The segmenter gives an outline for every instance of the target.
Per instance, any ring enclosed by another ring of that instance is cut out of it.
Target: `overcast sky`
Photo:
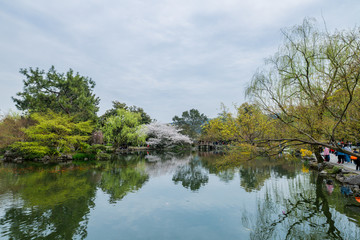
[[[220,102],[230,107],[234,104],[240,104],[246,101],[244,91],[256,69],[263,64],[263,59],[275,53],[281,42],[281,29],[301,23],[305,17],[315,17],[320,25],[325,18],[328,29],[349,29],[359,25],[360,17],[360,1],[354,0],[113,0],[1,0],[0,5],[0,111],[5,112],[16,109],[11,97],[23,89],[23,77],[19,72],[19,68],[38,67],[47,71],[53,64],[59,72],[65,72],[70,68],[82,75],[90,77],[96,82],[95,93],[101,99],[99,115],[111,107],[114,100],[141,107],[152,117],[162,122],[170,122],[173,116],[194,108],[210,117],[215,117],[220,110]]]

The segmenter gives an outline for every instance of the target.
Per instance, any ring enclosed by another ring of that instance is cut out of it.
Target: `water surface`
[[[2,164],[0,168],[0,239],[360,239],[360,204],[352,197],[341,195],[339,183],[334,182],[334,192],[328,193],[324,180],[298,161],[287,161],[283,159],[267,159],[255,160],[234,168],[219,171],[214,164],[222,155],[188,153],[180,155],[168,154],[139,154],[119,156],[110,161],[99,162],[90,164],[86,163],[59,166],[45,166]]]

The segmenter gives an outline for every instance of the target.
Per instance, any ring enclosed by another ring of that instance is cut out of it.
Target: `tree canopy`
[[[146,143],[150,145],[151,147],[156,148],[162,149],[171,148],[179,146],[183,146],[190,145],[192,142],[190,138],[180,133],[180,130],[178,129],[174,126],[166,124],[164,124],[156,122],[153,122],[149,124],[144,126],[143,130],[146,135],[147,133],[148,139]]]
[[[338,150],[337,141],[344,137],[344,129],[357,129],[359,120],[352,117],[349,112],[359,112],[359,106],[355,100],[359,98],[360,62],[360,27],[352,30],[329,32],[325,30],[319,30],[313,20],[305,19],[301,25],[283,31],[284,43],[280,47],[278,52],[266,60],[265,64],[254,76],[250,85],[247,90],[247,94],[255,101],[269,114],[277,118],[282,123],[282,129],[287,130],[288,134],[284,137],[267,140],[277,141],[287,144],[309,144],[313,146],[327,146]],[[321,159],[318,153],[317,158]]]
[[[32,158],[41,157],[45,155],[58,155],[62,153],[68,153],[74,151],[83,142],[87,141],[94,127],[93,123],[90,121],[75,123],[72,117],[67,116],[69,115],[56,113],[48,111],[45,113],[34,113],[30,115],[31,119],[37,123],[23,130],[26,136],[27,141],[16,142],[11,145],[13,149],[16,149],[28,158]]]
[[[52,66],[47,73],[43,70],[30,68],[28,69],[20,69],[20,73],[25,76],[23,91],[16,94],[17,97],[12,97],[18,109],[23,111],[27,111],[31,113],[36,112],[45,112],[49,109],[56,113],[63,113],[74,116],[80,121],[94,120],[97,118],[96,114],[98,110],[99,98],[92,92],[95,86],[95,82],[89,78],[79,75],[79,73],[74,74],[72,69],[65,73],[59,73],[56,71],[54,66]]]
[[[117,114],[117,110],[122,109],[132,112],[137,113],[139,113],[141,117],[140,120],[140,124],[147,124],[151,123],[152,119],[151,118],[142,108],[134,106],[128,106],[125,104],[115,100],[115,101],[111,102],[113,103],[113,108],[108,110],[100,117],[100,121],[102,125],[105,123],[106,119],[112,116],[116,116]]]
[[[103,132],[105,141],[108,143],[111,143],[115,145],[115,147],[123,146],[127,146],[130,144],[136,145],[145,143],[146,136],[139,131],[140,126],[141,114],[128,111],[124,109],[117,109],[117,113],[115,116],[111,116],[107,118],[104,125],[101,129]]]
[[[181,129],[181,133],[186,135],[193,139],[197,138],[200,135],[201,131],[201,126],[208,121],[208,119],[206,115],[202,114],[196,109],[191,109],[191,110],[183,112],[181,117],[175,116],[174,116],[172,120],[174,125]]]

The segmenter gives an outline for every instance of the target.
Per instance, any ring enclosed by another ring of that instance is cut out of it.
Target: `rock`
[[[344,180],[344,177],[339,174],[337,175],[336,176],[336,180],[338,180],[340,182],[344,182],[345,178]]]
[[[9,150],[8,150],[6,151],[5,151],[3,159],[4,162],[14,162],[17,157],[18,157],[17,154]]]
[[[344,182],[348,183],[352,185],[360,185],[360,175],[355,175],[357,176],[352,176],[345,179]]]
[[[354,193],[355,194],[359,193],[360,189],[359,190],[359,186],[356,185],[351,188]]]
[[[14,160],[15,163],[22,163],[23,162],[23,158],[21,157],[16,157]]]
[[[319,173],[321,176],[327,176],[329,173],[326,171],[324,170]]]

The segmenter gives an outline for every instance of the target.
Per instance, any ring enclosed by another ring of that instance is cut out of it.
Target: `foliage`
[[[340,173],[342,169],[340,167],[334,166],[331,171],[331,173],[336,174]]]
[[[105,168],[102,174],[101,180],[99,186],[104,192],[110,195],[109,203],[114,203],[124,198],[129,192],[133,192],[141,188],[143,185],[149,178],[144,169],[143,163],[137,163],[136,166],[122,166],[115,162],[105,162]]]
[[[74,74],[73,70],[71,69],[66,73],[58,73],[53,65],[46,74],[44,70],[35,69],[31,68],[27,69],[21,69],[20,73],[25,76],[23,92],[19,92],[16,94],[18,98],[12,98],[19,110],[28,111],[31,113],[36,112],[46,112],[48,108],[57,113],[63,113],[75,116],[77,121],[95,120],[97,118],[96,113],[98,110],[99,98],[93,93],[93,89],[95,86],[95,82],[87,77],[80,76],[79,73]]]
[[[176,184],[180,182],[181,182],[182,186],[186,188],[188,188],[192,191],[196,191],[200,189],[200,187],[206,185],[208,182],[209,178],[207,173],[203,171],[203,170],[200,159],[198,157],[196,158],[192,158],[189,164],[183,165],[184,166],[179,166],[176,171],[172,178],[173,182]]]
[[[94,179],[98,179],[98,174],[88,171],[84,171],[79,168],[74,167],[64,168],[57,167],[36,169],[32,167],[13,169],[14,173],[11,173],[11,180],[6,185],[6,192],[10,191],[15,196],[20,197],[22,208],[17,204],[6,208],[0,219],[0,224],[2,228],[0,232],[2,237],[6,236],[10,239],[86,239],[87,231],[88,216],[90,208],[94,206],[94,201],[97,188]],[[7,179],[3,172],[0,175],[0,183]]]
[[[348,113],[358,111],[358,105],[355,100],[359,98],[360,60],[360,28],[346,31],[337,31],[333,33],[319,30],[311,20],[305,19],[302,25],[283,31],[284,41],[278,52],[266,60],[265,66],[255,74],[247,92],[269,115],[275,116],[286,134],[275,139],[267,139],[295,145],[306,144],[311,145],[319,162],[323,161],[318,151],[319,146],[325,146],[342,151],[336,144],[338,140],[346,136],[346,130],[358,128],[358,120]],[[356,121],[356,126],[349,124]]]
[[[34,123],[32,121],[30,118],[14,113],[9,113],[0,120],[0,149],[3,149],[17,141],[21,141],[25,140],[25,135],[22,129],[27,127]]]
[[[192,144],[192,142],[189,137],[186,136],[181,134],[179,129],[178,129],[174,126],[166,124],[162,124],[157,122],[154,122],[144,126],[145,127],[141,130],[149,137],[146,143],[151,147],[154,148],[162,149],[169,148],[173,148],[177,146],[187,146],[191,144]]]
[[[89,160],[95,160],[96,158],[95,154],[87,153],[74,153],[76,154],[72,155],[72,159],[75,161],[82,161],[86,159]]]
[[[245,103],[238,107],[236,116],[234,116],[225,109],[217,118],[211,120],[203,126],[203,133],[200,139],[207,141],[217,141],[236,142],[245,143],[253,145],[257,145],[259,140],[262,140],[266,136],[270,136],[274,135],[276,126],[274,119],[264,114],[258,106],[254,104]]]
[[[14,151],[20,153],[24,158],[29,159],[35,159],[44,157],[46,155],[58,155],[59,153],[58,151],[53,148],[48,147],[43,145],[42,142],[16,142],[9,146],[14,150]]]
[[[301,149],[300,151],[301,153],[301,157],[311,157],[313,153],[309,150],[305,149]]]
[[[122,109],[117,109],[117,115],[108,117],[104,125],[101,129],[104,135],[104,138],[107,143],[113,143],[115,147],[133,145],[137,145],[145,143],[146,136],[139,131],[140,127],[140,123],[141,115],[140,113],[136,113]]]
[[[113,101],[113,108],[109,110],[106,111],[100,118],[101,125],[104,125],[107,119],[112,116],[116,116],[119,109],[123,109],[134,113],[139,113],[141,117],[139,121],[141,125],[142,124],[147,124],[151,123],[152,120],[148,114],[144,112],[144,111],[142,108],[134,106],[128,106],[124,103],[122,103],[118,101]]]
[[[20,151],[25,156],[31,158],[35,156],[40,157],[46,155],[57,155],[60,153],[67,153],[72,151],[84,141],[88,140],[89,136],[93,129],[93,125],[91,121],[81,122],[75,123],[72,117],[62,114],[55,113],[49,110],[47,113],[34,113],[29,117],[38,123],[23,130],[29,140],[22,142],[17,142],[12,145],[13,149]]]
[[[208,117],[203,114],[199,114],[201,113],[196,109],[191,109],[191,110],[183,112],[181,117],[175,116],[174,116],[172,120],[174,125],[181,129],[181,133],[188,136],[192,139],[196,139],[200,134],[202,129],[201,126],[208,121]]]

